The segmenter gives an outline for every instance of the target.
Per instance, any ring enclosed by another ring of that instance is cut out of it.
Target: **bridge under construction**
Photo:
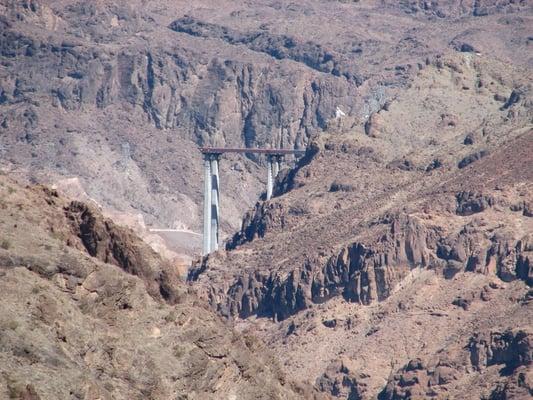
[[[203,255],[206,255],[214,251],[218,250],[219,242],[220,208],[220,191],[219,168],[219,160],[222,155],[227,153],[250,154],[265,154],[267,159],[267,178],[266,199],[270,200],[273,190],[273,183],[279,172],[284,155],[292,155],[296,156],[305,154],[305,150],[276,149],[254,148],[229,148],[201,147],[199,149],[203,155],[204,161],[204,202],[203,225]]]

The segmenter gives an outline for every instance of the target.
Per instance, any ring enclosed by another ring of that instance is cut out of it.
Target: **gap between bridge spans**
[[[273,191],[273,183],[279,172],[281,167],[281,163],[284,155],[292,155],[296,156],[305,154],[305,150],[276,149],[254,148],[228,148],[202,147],[198,149],[203,154],[204,162],[204,202],[203,225],[203,254],[204,256],[218,249],[220,241],[219,235],[220,217],[220,191],[219,168],[219,162],[221,155],[226,153],[251,154],[265,154],[267,157],[267,182],[266,199],[270,201]]]

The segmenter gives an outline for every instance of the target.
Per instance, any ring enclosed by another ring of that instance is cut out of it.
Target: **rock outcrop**
[[[400,6],[406,13],[411,14],[423,13],[429,15],[439,18],[454,17],[464,17],[470,15],[477,17],[487,16],[493,14],[518,12],[527,8],[527,1],[523,0],[516,1],[514,0],[481,0],[465,2],[457,0],[455,1],[435,2],[429,1],[401,1]]]
[[[221,13],[212,13],[210,4],[154,2],[149,6],[138,0],[126,2],[108,0],[88,5],[75,1],[49,2],[36,0],[19,2],[3,1],[0,5],[0,61],[3,67],[0,77],[0,154],[3,168],[13,169],[30,181],[62,185],[67,179],[79,179],[80,190],[110,211],[141,216],[151,225],[200,230],[201,181],[201,155],[191,150],[200,145],[214,145],[304,148],[312,136],[331,126],[366,128],[371,138],[389,134],[386,117],[391,100],[411,85],[418,74],[456,43],[467,43],[481,53],[491,53],[518,66],[528,66],[526,29],[528,22],[520,15],[530,7],[523,1],[427,2],[370,2],[306,1],[299,5],[284,1],[274,4],[218,2]],[[227,235],[237,229],[241,214],[252,206],[263,189],[264,173],[261,159],[241,157],[221,165],[222,175],[228,178],[222,228]],[[497,94],[505,98],[500,106],[512,117],[527,96],[527,85],[518,84]],[[464,87],[492,88],[482,77],[479,86],[465,83]],[[458,22],[459,17],[469,21],[469,28]],[[444,27],[434,36],[435,22]],[[240,174],[232,169],[236,161]]]
[[[468,346],[472,366],[479,370],[494,365],[504,364],[507,369],[511,371],[521,366],[527,366],[531,364],[533,356],[533,349],[530,343],[530,337],[531,333],[520,329],[515,329],[502,332],[497,331],[486,334],[477,334],[470,338]]]
[[[520,329],[515,329],[502,332],[495,332],[476,333],[464,348],[464,353],[469,352],[469,363],[465,361],[465,355],[460,352],[438,358],[425,363],[419,359],[412,360],[397,373],[390,377],[387,386],[379,396],[379,400],[396,400],[420,397],[437,397],[448,390],[449,385],[457,384],[467,374],[478,375],[468,369],[472,368],[478,372],[492,366],[504,366],[500,371],[495,370],[486,373],[498,376],[500,381],[493,390],[481,398],[491,399],[512,398],[526,398],[533,394],[533,383],[527,371],[531,366],[532,350],[529,344],[531,333]]]
[[[531,3],[519,0],[433,1],[346,1],[314,0],[265,2],[104,0],[97,2],[0,1],[0,168],[32,182],[53,182],[60,192],[70,190],[77,201],[69,202],[48,189],[25,189],[0,176],[0,328],[1,397],[150,398],[348,398],[352,399],[434,397],[499,399],[525,396],[531,391],[529,338],[532,309],[532,168]],[[107,212],[146,227],[166,227],[200,231],[202,156],[194,149],[199,145],[305,148],[308,153],[293,167],[291,158],[277,177],[273,198],[263,202],[265,172],[260,157],[226,155],[221,163],[223,235],[237,230],[243,211],[248,209],[240,231],[220,250],[198,261],[189,272],[187,284],[178,281],[174,265],[164,262],[132,234],[102,217],[92,198]]]
[[[0,175],[0,290],[2,294],[0,312],[0,397],[14,399],[78,398],[83,399],[166,399],[170,398],[207,399],[235,398],[250,399],[320,398],[309,385],[292,383],[262,342],[251,335],[241,336],[207,308],[158,255],[131,232],[115,225],[92,206],[66,200],[54,191],[40,187],[24,187]]]
[[[290,352],[285,361],[298,377],[312,376],[317,388],[341,398],[372,398],[380,394],[386,398],[411,398],[449,395],[454,398],[487,398],[528,391],[524,364],[509,376],[499,372],[506,364],[493,364],[480,371],[469,362],[468,339],[480,332],[505,332],[509,326],[527,326],[530,310],[532,219],[524,212],[532,197],[533,170],[529,158],[533,141],[526,99],[514,104],[516,113],[511,119],[494,100],[494,94],[486,94],[487,107],[496,113],[490,123],[472,110],[469,115],[477,121],[465,119],[459,105],[448,94],[464,87],[451,76],[470,73],[468,64],[456,60],[455,56],[430,62],[412,91],[422,111],[405,121],[406,114],[415,112],[411,97],[397,98],[382,111],[383,136],[369,137],[363,131],[326,133],[312,141],[307,158],[278,178],[274,198],[260,202],[245,216],[241,231],[229,241],[226,251],[216,252],[200,260],[190,271],[189,280],[213,308],[245,329],[258,330],[281,357]],[[419,96],[427,79],[433,83],[444,75],[452,82],[440,98]],[[421,120],[433,120],[434,128],[425,135],[412,128]],[[483,151],[483,156],[459,168],[460,160]],[[465,147],[464,136],[476,131],[476,140]],[[455,124],[442,124],[444,114],[454,116]],[[347,368],[332,367],[339,358]]]
[[[337,398],[352,400],[359,400],[364,398],[365,390],[365,384],[361,381],[364,381],[365,375],[358,376],[352,372],[347,364],[346,360],[336,360],[328,367],[322,376],[318,378],[316,384],[317,388],[323,392],[330,393]]]
[[[339,295],[348,302],[365,304],[386,299],[394,289],[411,270],[418,268],[434,269],[449,279],[460,272],[468,271],[495,275],[506,281],[520,279],[531,285],[531,262],[530,235],[516,240],[495,235],[488,241],[475,225],[467,225],[455,235],[443,236],[438,226],[427,227],[420,220],[404,215],[396,215],[383,219],[375,224],[382,227],[376,237],[376,241],[364,243],[356,242],[347,246],[328,258],[320,257],[306,260],[300,267],[292,269],[288,274],[284,271],[274,271],[267,273],[258,270],[241,273],[235,281],[223,289],[226,293],[221,293],[215,288],[210,289],[208,297],[211,304],[224,315],[246,318],[254,314],[273,317],[279,320],[283,319],[314,304],[319,304]],[[206,259],[189,272],[189,279],[195,281],[209,268],[210,258]]]
[[[83,246],[89,254],[105,263],[117,265],[128,273],[138,276],[146,282],[148,292],[155,297],[160,297],[174,304],[179,296],[179,280],[175,270],[146,244],[140,241],[131,231],[117,226],[109,219],[104,219],[94,207],[84,203],[73,201],[65,209],[65,214],[75,235],[80,239]],[[73,245],[77,244],[70,241],[69,244]]]

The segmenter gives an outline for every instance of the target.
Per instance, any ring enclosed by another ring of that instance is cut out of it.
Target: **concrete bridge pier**
[[[204,153],[204,196],[203,229],[203,255],[209,254],[211,247],[211,195],[212,191],[211,162],[211,154]]]
[[[220,206],[219,204],[220,198],[219,163],[220,156],[226,153],[249,154],[247,153],[266,154],[268,163],[267,190],[267,200],[271,199],[273,192],[273,188],[274,180],[278,175],[284,155],[293,155],[296,157],[305,153],[305,150],[275,149],[247,148],[229,148],[203,147],[199,149],[203,155],[204,163],[204,204],[203,227],[203,247],[202,252],[204,256],[214,251],[218,250],[220,240],[219,236],[220,222]]]
[[[267,185],[266,196],[266,200],[270,200],[272,195],[273,189],[273,158],[271,155],[267,155]]]
[[[280,170],[281,166],[282,159],[283,155],[273,154],[267,154],[267,184],[266,199],[269,200],[271,199],[273,192],[273,186],[274,182]]]
[[[274,179],[276,179],[281,169],[281,165],[283,160],[283,155],[274,155],[273,171],[273,175]]]
[[[212,179],[211,188],[211,231],[210,244],[211,246],[210,251],[212,252],[218,250],[219,240],[219,197],[220,190],[219,181],[219,166],[218,168],[220,154],[213,154],[211,161],[211,175]]]
[[[220,193],[219,170],[219,162],[220,154],[214,153],[204,153],[204,208],[203,231],[203,255],[206,255],[213,251],[218,250],[219,238],[219,203]]]

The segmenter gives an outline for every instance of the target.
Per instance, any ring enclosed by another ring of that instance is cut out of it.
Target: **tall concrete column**
[[[275,158],[274,163],[274,167],[273,174],[275,180],[281,168],[281,164],[283,159],[283,156],[281,155],[276,155]]]
[[[203,255],[209,254],[211,249],[211,215],[212,201],[211,196],[212,190],[211,186],[212,181],[211,172],[211,154],[204,154],[204,198],[203,233]]]
[[[272,196],[273,188],[273,156],[269,154],[268,156],[267,154],[267,183],[266,200],[270,200]]]
[[[279,165],[278,156],[274,156],[273,159],[272,166],[272,170],[273,180],[275,180],[279,172]]]
[[[218,250],[219,240],[219,197],[220,193],[219,180],[219,166],[218,168],[219,160],[219,154],[213,154],[211,160],[211,175],[212,179],[211,184],[211,232],[210,239],[211,237],[210,250],[212,252]]]

